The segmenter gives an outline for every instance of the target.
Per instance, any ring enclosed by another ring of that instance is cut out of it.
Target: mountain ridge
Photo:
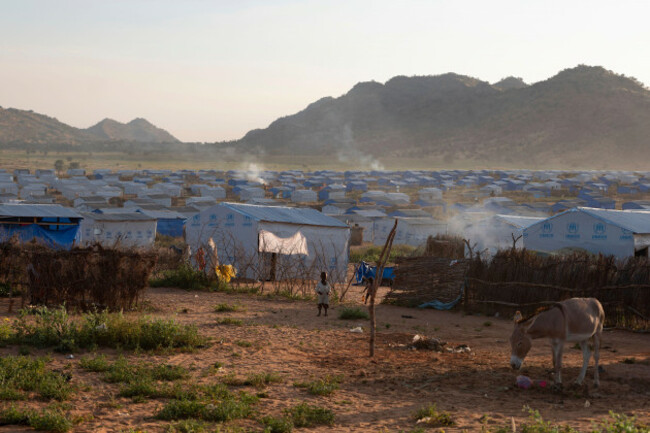
[[[253,130],[231,144],[250,151],[262,150],[268,153],[318,155],[327,155],[334,151],[349,149],[379,157],[428,157],[433,154],[451,161],[466,158],[498,160],[514,162],[549,156],[553,162],[587,163],[599,165],[608,160],[638,163],[640,157],[650,158],[648,142],[650,135],[650,91],[633,78],[617,74],[598,66],[579,65],[562,71],[546,80],[528,85],[520,79],[510,77],[493,84],[475,78],[452,73],[434,76],[394,77],[383,84],[375,82],[360,82],[338,98],[322,98],[298,113],[277,119],[266,128]]]

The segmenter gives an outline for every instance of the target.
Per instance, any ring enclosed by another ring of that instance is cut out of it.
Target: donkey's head
[[[523,320],[521,313],[518,310],[513,318],[515,323],[513,332],[510,338],[511,348],[511,353],[510,364],[512,368],[516,370],[520,369],[526,356],[532,347],[532,341],[526,332],[528,327],[527,322]]]

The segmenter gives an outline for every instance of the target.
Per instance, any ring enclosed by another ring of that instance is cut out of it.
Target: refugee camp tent
[[[376,245],[384,245],[396,219],[399,221],[395,235],[394,244],[399,244],[415,246],[419,246],[425,244],[428,237],[447,233],[447,224],[429,217],[409,218],[400,217],[394,218],[388,217],[375,220],[373,228],[373,243]]]
[[[292,208],[280,206],[265,206],[231,203],[220,203],[195,215],[186,222],[186,240],[192,251],[202,248],[208,251],[211,238],[216,246],[219,263],[232,265],[238,269],[238,276],[252,278],[279,279],[293,277],[318,279],[321,271],[328,271],[335,282],[344,282],[346,275],[348,262],[349,226],[312,208]],[[283,274],[278,270],[291,268],[298,271],[298,275]]]
[[[154,245],[156,230],[156,219],[139,212],[107,213],[89,212],[87,213],[82,213],[83,218],[77,238],[77,243],[83,245],[98,243],[105,247],[111,248],[116,247],[128,248],[135,247],[141,247],[148,248]]]
[[[515,245],[516,248],[523,248],[524,243],[521,238],[523,234],[523,230],[531,225],[544,219],[541,217],[533,217],[510,215],[493,215],[486,218],[471,222],[466,226],[461,234],[464,239],[468,239],[472,246],[475,252],[479,252],[489,257],[493,256],[498,250],[512,248],[513,244],[513,239],[519,239]]]
[[[69,208],[54,204],[0,204],[0,241],[6,241],[15,237],[21,242],[27,242],[34,241],[53,248],[70,249],[78,232],[81,215]]]
[[[585,250],[595,254],[613,255],[619,258],[625,258],[636,255],[647,256],[650,243],[650,211],[632,210],[610,210],[582,207],[578,207],[550,217],[534,224],[524,230],[524,246],[531,250],[550,253],[562,250]]]

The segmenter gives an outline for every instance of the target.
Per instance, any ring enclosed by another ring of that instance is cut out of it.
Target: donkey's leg
[[[593,337],[594,353],[593,358],[594,356],[594,383],[595,387],[599,387],[599,352],[601,333],[597,332]]]
[[[564,342],[558,339],[552,339],[551,343],[552,345],[554,370],[555,376],[555,382],[558,386],[562,384],[561,374],[562,358],[563,348]]]
[[[583,365],[578,377],[576,380],[576,384],[580,385],[584,379],[588,366],[589,360],[591,356],[591,353],[589,348],[588,339],[579,343],[583,353]]]

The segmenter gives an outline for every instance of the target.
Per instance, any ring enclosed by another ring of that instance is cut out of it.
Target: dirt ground
[[[601,388],[592,388],[592,366],[587,375],[588,387],[573,389],[566,385],[563,393],[554,392],[551,388],[524,390],[513,387],[516,374],[525,374],[534,379],[550,379],[551,361],[549,342],[537,341],[527,359],[522,373],[515,373],[509,367],[511,321],[507,319],[379,305],[377,309],[378,338],[375,359],[368,358],[368,321],[338,319],[337,312],[343,306],[333,306],[328,317],[316,317],[315,303],[257,296],[185,291],[169,288],[146,290],[145,299],[153,316],[172,317],[183,323],[195,323],[201,333],[213,339],[210,346],[192,353],[150,354],[124,353],[130,358],[163,361],[192,368],[193,379],[201,383],[217,382],[222,375],[234,373],[243,377],[252,372],[278,373],[284,381],[267,386],[268,398],[261,399],[256,407],[260,414],[279,416],[283,409],[304,401],[333,409],[336,417],[335,426],[305,429],[299,431],[386,432],[408,431],[416,427],[412,413],[425,404],[436,403],[439,409],[450,412],[455,422],[454,427],[445,427],[444,432],[480,431],[483,421],[489,426],[510,424],[512,416],[519,425],[528,415],[521,410],[525,406],[539,410],[546,420],[565,423],[586,431],[594,421],[606,417],[609,411],[635,415],[646,423],[650,420],[650,335],[608,330],[603,337]],[[135,404],[129,399],[116,397],[118,386],[102,382],[99,374],[82,371],[77,365],[80,353],[71,360],[60,354],[53,354],[53,368],[69,368],[80,388],[71,401],[72,412],[87,419],[76,427],[77,432],[124,432],[134,429],[149,432],[165,432],[170,423],[156,420],[151,417],[164,402],[158,399]],[[415,334],[438,337],[452,346],[467,344],[472,350],[468,353],[442,353],[407,350],[399,345],[409,343]],[[322,378],[328,375],[342,375],[341,388],[329,396],[313,396],[292,384]],[[582,352],[569,346],[565,349],[563,377],[566,384],[575,379],[582,361]],[[218,303],[242,304],[246,311],[215,314],[213,307]],[[244,326],[218,325],[217,319],[225,317],[243,319]],[[235,424],[261,432],[262,425],[254,420],[239,420]],[[225,365],[218,374],[205,374],[217,360]],[[3,426],[0,431],[28,431],[14,426]],[[17,354],[18,348],[3,348],[1,354]],[[103,350],[111,359],[119,356],[117,351]],[[362,334],[349,332],[357,325],[365,329]],[[6,305],[0,305],[1,315],[6,317]],[[243,341],[251,342],[250,348],[237,345]],[[350,298],[358,299],[358,293],[352,293]],[[635,363],[622,363],[634,357]]]

